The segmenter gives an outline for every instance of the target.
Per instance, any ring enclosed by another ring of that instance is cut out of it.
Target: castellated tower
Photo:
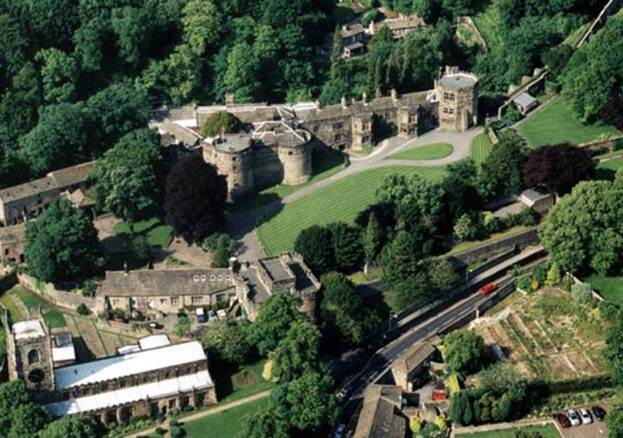
[[[40,319],[33,319],[14,323],[7,335],[7,349],[9,376],[10,380],[22,379],[29,390],[42,391],[46,390],[50,391],[54,390],[54,380],[51,338],[45,323]]]
[[[311,134],[303,130],[290,130],[280,135],[278,139],[278,157],[283,167],[283,184],[290,185],[298,185],[308,182],[312,176],[312,153]]]
[[[478,79],[474,74],[459,71],[457,67],[446,67],[445,72],[441,78],[435,81],[435,89],[437,98],[439,102],[439,125],[441,129],[464,132],[477,123],[478,105]]]
[[[228,195],[228,201],[233,202],[240,201],[253,195],[255,188],[254,173],[253,141],[250,136],[239,134],[227,134],[215,138],[204,141],[203,152],[203,157],[206,162],[213,165],[218,169],[218,173],[226,176]]]

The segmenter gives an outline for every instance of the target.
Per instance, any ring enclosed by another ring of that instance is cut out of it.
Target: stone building
[[[312,177],[312,150],[324,146],[345,151],[360,151],[373,145],[375,124],[394,126],[399,135],[411,138],[438,127],[462,132],[477,123],[478,99],[478,81],[475,75],[447,67],[444,74],[435,82],[435,89],[399,95],[394,89],[390,94],[369,100],[365,94],[358,100],[341,99],[340,104],[324,106],[316,102],[271,105],[266,103],[236,104],[230,99],[227,105],[203,107],[187,107],[159,111],[151,124],[162,134],[192,149],[201,147],[204,159],[215,166],[219,172],[227,177],[230,201],[245,199],[262,188],[280,183],[295,185],[307,182]],[[198,130],[210,115],[222,111],[230,112],[246,125],[246,133],[203,139]]]
[[[16,225],[0,228],[0,264],[5,264],[9,262],[13,262],[19,264],[23,264],[25,261],[24,250],[26,242],[25,233],[25,223],[21,223]]]
[[[134,416],[148,416],[180,409],[187,405],[200,406],[216,403],[215,387],[209,372],[207,357],[200,343],[193,341],[173,345],[165,344],[143,349],[124,355],[118,355],[84,363],[57,367],[53,365],[54,350],[67,347],[66,342],[53,340],[43,320],[37,319],[17,322],[9,328],[6,314],[3,321],[7,332],[7,354],[10,380],[21,379],[54,417],[76,414],[94,415],[105,425],[124,422]]]
[[[435,86],[436,96],[439,103],[439,126],[441,129],[464,132],[478,123],[478,78],[472,74],[459,71],[457,67],[446,67],[445,74],[439,79],[435,81]]]
[[[301,310],[309,314],[312,319],[316,317],[318,295],[321,285],[299,255],[287,253],[263,259],[236,268],[212,269],[189,269],[133,271],[107,271],[104,280],[96,292],[96,302],[100,307],[94,310],[100,313],[120,308],[133,317],[157,318],[167,314],[176,313],[185,309],[213,306],[229,308],[238,303],[244,317],[254,321],[264,300],[277,291],[288,291],[299,295],[302,300]]]
[[[416,343],[412,346],[397,360],[391,365],[391,370],[395,383],[404,391],[409,392],[413,392],[415,388],[421,386],[427,379],[431,361],[436,359],[440,359],[440,354],[431,341],[425,341]]]
[[[369,386],[365,393],[362,407],[353,438],[405,438],[407,433],[407,427],[408,421],[406,416],[401,412],[402,404],[402,389],[396,386],[374,384]]]
[[[71,194],[77,190],[88,188],[88,174],[96,162],[92,161],[63,169],[50,172],[43,178],[0,190],[0,224],[6,226],[29,220],[37,216],[51,203],[59,200],[63,197],[71,197]]]

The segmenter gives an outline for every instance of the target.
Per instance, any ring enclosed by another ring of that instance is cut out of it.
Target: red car
[[[561,428],[570,428],[571,426],[570,420],[563,414],[557,413],[553,415],[554,419],[558,422]]]
[[[497,284],[491,283],[489,283],[481,288],[479,292],[482,295],[486,295],[494,291],[498,288]]]

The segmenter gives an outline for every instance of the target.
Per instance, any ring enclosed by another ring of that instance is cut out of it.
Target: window
[[[362,143],[368,143],[369,141],[369,137],[367,136],[363,136],[362,139]]]
[[[448,108],[445,108],[445,106],[442,110],[442,111],[444,114],[448,114]]]
[[[198,296],[200,297],[195,296],[193,297],[191,297],[191,304],[193,305],[197,305],[202,304],[203,298],[204,297]]]
[[[216,276],[215,275],[211,275],[210,277],[210,281],[214,281],[216,280]]]
[[[454,114],[454,109],[452,108],[448,108],[448,114]]]
[[[171,305],[177,305],[178,303],[178,299],[179,301],[178,297],[171,297]]]
[[[222,281],[223,279],[223,275],[219,275],[218,278],[219,281]]]
[[[333,125],[333,129],[336,130],[341,130],[343,127],[343,123],[339,122],[340,123],[334,123]]]
[[[443,97],[446,100],[454,101],[455,99],[455,95],[452,93],[444,92]]]
[[[39,362],[39,354],[37,350],[30,350],[28,354],[28,364],[31,365]]]
[[[166,298],[161,298],[160,301],[160,305],[165,305],[166,303]]]

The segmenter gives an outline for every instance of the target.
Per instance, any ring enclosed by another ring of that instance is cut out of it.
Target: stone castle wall
[[[278,147],[278,159],[283,168],[283,183],[289,185],[298,185],[308,182],[312,176],[312,152],[314,148],[312,142],[308,142],[295,148],[282,146]]]
[[[203,150],[203,159],[217,168],[219,174],[226,175],[228,195],[229,200],[233,202],[245,199],[250,195],[254,193],[256,185],[254,178],[255,173],[254,152],[252,148],[247,149],[239,152],[231,152],[220,150],[212,145],[206,144]]]

